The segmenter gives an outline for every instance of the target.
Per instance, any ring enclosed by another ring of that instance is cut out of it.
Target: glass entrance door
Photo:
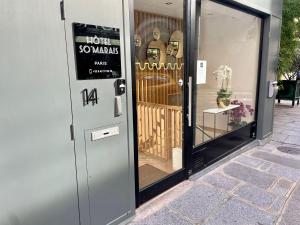
[[[195,58],[193,84],[193,131],[192,170],[196,171],[217,160],[255,137],[257,92],[259,69],[262,22],[261,18],[251,13],[243,11],[239,9],[210,0],[203,0],[198,2],[196,9],[196,20],[198,22],[195,34],[196,38],[196,52],[193,58]]]
[[[184,37],[184,4],[183,0],[156,1],[140,0],[134,0],[134,27],[135,49],[135,86],[137,121],[136,122],[137,133],[138,161],[138,187],[140,194],[140,203],[174,183],[178,175],[183,178],[182,171],[184,170],[183,159],[183,99],[184,77],[184,46],[185,42]]]

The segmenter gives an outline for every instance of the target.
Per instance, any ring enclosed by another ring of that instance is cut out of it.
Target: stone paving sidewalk
[[[194,224],[205,225],[278,225],[300,225],[300,107],[291,108],[289,103],[276,104],[274,124],[274,134],[271,142],[263,146],[257,146],[224,163],[207,174],[199,178],[186,181],[182,183],[139,208],[136,216],[130,225],[190,225]]]

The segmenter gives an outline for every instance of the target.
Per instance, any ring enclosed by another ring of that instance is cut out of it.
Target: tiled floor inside
[[[289,102],[276,106],[275,112],[273,141],[263,146],[257,146],[224,163],[204,176],[185,181],[154,199],[143,205],[137,211],[136,218],[129,224],[134,225],[189,225],[193,224],[202,225],[267,225],[271,224],[286,225],[300,225],[300,173],[300,107],[291,108]]]
[[[167,160],[161,159],[158,157],[152,156],[142,152],[139,152],[139,166],[145,165],[148,164],[158,168],[159,169],[167,173],[171,173],[174,172],[172,165],[172,160]]]

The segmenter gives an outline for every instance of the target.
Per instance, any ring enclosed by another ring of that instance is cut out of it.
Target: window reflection
[[[183,134],[182,111],[183,78],[184,70],[184,53],[183,48],[184,44],[183,35],[183,0],[172,0],[171,4],[167,4],[163,1],[135,0],[135,51],[135,60],[136,64],[135,73],[136,85],[137,117],[138,144],[139,184],[141,190],[163,179],[169,175],[183,168],[182,136]]]
[[[195,137],[194,144],[197,145],[211,140],[226,133],[244,126],[255,120],[256,93],[259,62],[259,58],[261,27],[262,22],[260,18],[232,8],[207,0],[203,0],[201,7],[201,14],[199,26],[200,33],[198,43],[197,84]]]

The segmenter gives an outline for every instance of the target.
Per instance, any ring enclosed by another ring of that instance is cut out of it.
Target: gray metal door
[[[0,59],[0,95],[1,101],[0,124],[0,177],[1,181],[0,192],[0,225],[79,225],[78,216],[73,144],[70,139],[69,128],[71,121],[70,102],[68,85],[66,51],[64,37],[64,24],[60,17],[59,0],[29,0],[25,1],[15,0],[0,1],[0,46],[1,50]]]
[[[116,85],[123,86],[116,83],[117,79],[125,79],[125,60],[123,17],[123,2],[119,0],[102,1],[96,0],[64,0],[65,26],[69,71],[71,96],[73,115],[74,137],[76,154],[80,215],[82,224],[116,224],[127,216],[130,206],[129,158],[128,145],[127,103],[126,94],[116,93]],[[120,60],[120,77],[113,72],[101,70],[110,70],[109,66],[118,67],[118,55]],[[103,54],[109,55],[110,59],[106,62]],[[96,29],[103,31],[103,36],[97,34]],[[108,40],[106,35],[116,35]],[[91,28],[87,33],[85,28]],[[120,49],[114,48],[118,44]],[[108,67],[101,67],[100,63]],[[93,65],[89,64],[93,60]],[[90,97],[91,102],[87,102]]]

